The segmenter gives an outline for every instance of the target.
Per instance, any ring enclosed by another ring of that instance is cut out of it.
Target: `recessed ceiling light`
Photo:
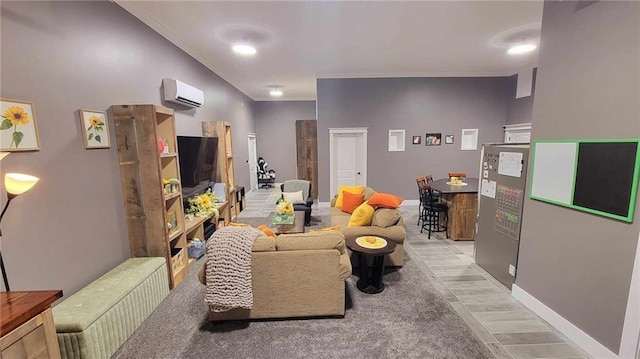
[[[243,43],[244,44],[237,44],[232,47],[233,51],[238,54],[248,56],[256,54],[257,50],[253,47],[247,44]]]
[[[538,47],[534,44],[521,44],[513,46],[507,50],[508,54],[512,55],[516,55],[528,53],[533,51]]]
[[[283,91],[279,89],[274,89],[270,91],[270,95],[273,97],[281,97],[283,95]]]

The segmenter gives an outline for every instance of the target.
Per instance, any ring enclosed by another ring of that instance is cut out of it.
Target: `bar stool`
[[[418,188],[419,196],[420,204],[419,202],[418,217],[418,221],[417,225],[420,226],[421,221],[423,221],[423,215],[422,217],[424,202],[423,203],[422,187],[427,184],[426,179],[425,177],[417,177],[416,180]]]
[[[421,233],[425,230],[427,230],[429,240],[431,237],[431,232],[445,232],[446,238],[448,238],[448,208],[446,204],[434,201],[433,191],[430,185],[425,185],[422,190],[422,194],[424,203],[422,215],[423,216],[422,221]],[[444,224],[440,225],[441,214],[444,214]]]
[[[440,202],[440,193],[436,191],[433,191],[432,195],[435,202]],[[426,182],[426,184],[430,185],[433,181],[433,176],[430,174],[429,174],[425,176]]]

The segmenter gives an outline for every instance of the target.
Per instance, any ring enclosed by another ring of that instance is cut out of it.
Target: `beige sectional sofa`
[[[345,239],[354,238],[366,235],[371,235],[380,236],[393,241],[396,243],[396,249],[392,254],[385,257],[385,266],[402,266],[404,263],[404,255],[403,244],[406,237],[406,233],[404,228],[403,219],[398,210],[377,209],[374,218],[374,222],[371,226],[353,227],[348,227],[348,225],[351,214],[343,212],[339,208],[335,207],[336,198],[332,198],[331,203],[330,214],[332,226],[340,226]],[[383,214],[380,210],[384,210],[385,215],[397,210],[398,222],[387,227],[376,226],[375,217]],[[370,187],[365,187],[363,194],[366,202],[376,191]]]
[[[280,235],[277,239],[265,236],[258,237],[253,246],[252,261],[252,277],[253,309],[235,309],[224,312],[214,312],[209,309],[209,319],[213,321],[226,320],[322,316],[343,316],[345,312],[345,280],[350,276],[352,269],[343,234],[335,232],[322,232]],[[200,282],[206,285],[204,265],[199,273]]]

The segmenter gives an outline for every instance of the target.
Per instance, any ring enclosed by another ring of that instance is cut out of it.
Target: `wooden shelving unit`
[[[202,123],[203,136],[218,137],[218,168],[216,172],[216,182],[221,183],[225,183],[226,187],[226,192],[225,194],[228,205],[220,214],[226,221],[235,221],[237,216],[240,212],[240,207],[237,202],[236,193],[235,173],[234,164],[231,126],[229,122],[223,121],[206,121]]]
[[[176,178],[180,181],[179,158],[177,147],[175,125],[173,110],[157,105],[113,105],[109,111],[114,120],[121,177],[131,253],[132,257],[148,257],[155,256],[167,258],[170,288],[174,288],[181,282],[187,272],[187,236],[185,225],[182,195],[180,189],[173,193],[165,193],[162,179]],[[166,139],[168,143],[169,153],[160,153],[158,146],[158,139]],[[168,224],[173,218],[176,223],[175,228],[169,228]]]

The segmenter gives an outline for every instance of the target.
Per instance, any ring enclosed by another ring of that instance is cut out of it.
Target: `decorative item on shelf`
[[[5,189],[7,193],[7,201],[1,214],[0,215],[0,223],[5,214],[12,199],[13,199],[19,195],[24,193],[31,189],[39,180],[39,178],[25,174],[13,173],[7,173],[5,176]],[[7,275],[2,257],[2,253],[0,250],[0,268],[2,272],[5,289],[7,292],[10,291]],[[2,233],[0,229],[0,237]]]
[[[86,149],[110,148],[110,144],[109,129],[106,123],[106,112],[80,109],[80,116],[84,145]]]
[[[273,217],[273,225],[288,224],[294,224],[295,217],[293,205],[285,199],[281,198],[276,205],[276,212]]]
[[[180,181],[176,178],[171,178],[169,179],[162,179],[163,186],[165,195],[172,194],[177,192],[180,191]]]
[[[169,233],[175,232],[178,229],[177,216],[175,211],[174,211],[167,214],[167,229]]]
[[[194,238],[190,241],[190,245],[188,247],[188,257],[191,258],[197,259],[203,256],[205,248],[204,241],[198,238]]]
[[[167,139],[165,138],[158,138],[157,140],[158,146],[158,150],[160,154],[166,154],[170,153],[169,143]]]
[[[219,215],[216,203],[220,203],[220,200],[216,197],[215,192],[211,191],[211,189],[207,189],[207,191],[203,194],[198,195],[188,199],[189,206],[186,211],[187,215],[186,219],[187,218],[191,218],[192,216],[199,217],[208,217],[213,213],[216,219]]]
[[[0,117],[2,118],[0,124],[0,150],[5,151],[15,151],[40,150],[38,131],[33,103],[19,100],[0,99]]]

